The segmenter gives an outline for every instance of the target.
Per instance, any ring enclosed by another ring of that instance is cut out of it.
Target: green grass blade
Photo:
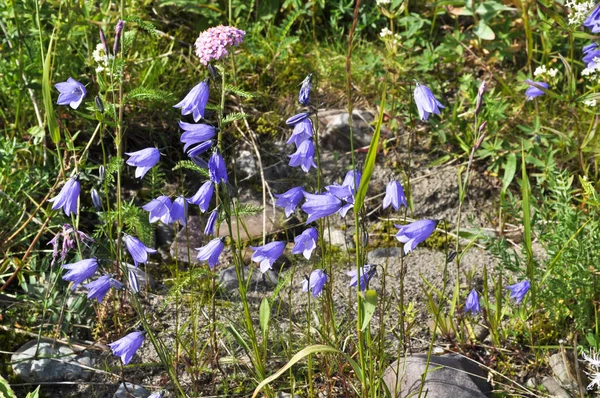
[[[46,55],[44,61],[42,79],[42,92],[47,126],[53,143],[58,144],[60,141],[60,132],[56,117],[54,110],[54,106],[50,89],[51,85],[51,62],[52,50],[54,39],[54,31],[50,38]]]

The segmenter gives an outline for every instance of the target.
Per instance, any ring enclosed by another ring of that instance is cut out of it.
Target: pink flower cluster
[[[221,25],[209,29],[201,33],[195,43],[196,50],[196,54],[204,65],[206,65],[212,60],[218,60],[224,57],[228,54],[226,47],[229,46],[236,46],[241,44],[246,33],[243,31],[230,26],[225,26]]]

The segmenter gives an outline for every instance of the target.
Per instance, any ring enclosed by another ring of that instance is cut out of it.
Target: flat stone
[[[76,353],[68,346],[45,339],[40,340],[38,348],[37,343],[37,339],[33,339],[22,346],[11,356],[12,367],[16,375],[26,382],[55,382],[85,380],[89,380],[93,372],[89,369],[93,364],[93,358],[89,352]]]
[[[321,145],[324,149],[332,151],[342,151],[346,152],[351,150],[349,115],[348,112],[341,110],[333,110],[319,113],[319,121],[322,125],[321,131],[324,131],[321,137]],[[369,145],[371,140],[374,129],[371,125],[374,119],[374,114],[365,110],[354,110],[352,118],[352,134],[355,149],[361,148]]]
[[[552,377],[547,377],[542,380],[541,385],[547,390],[549,395],[556,398],[569,398],[571,397],[569,393]]]
[[[403,254],[403,247],[390,247],[388,248],[378,248],[371,251],[367,253],[367,259],[368,263],[373,264],[379,264],[383,263],[391,258],[396,259],[400,259]]]
[[[432,356],[425,381],[423,392],[427,392],[427,396],[438,398],[485,398],[492,390],[487,382],[487,373],[474,362],[456,354],[439,356]],[[421,384],[421,375],[425,371],[427,358],[427,354],[416,354],[395,362],[386,369],[383,378],[393,397],[394,391],[398,391],[396,397],[401,398],[417,395]],[[398,368],[399,374],[395,373]]]
[[[564,362],[562,354],[560,352],[552,355],[548,360],[550,366],[554,375],[559,382],[566,386],[571,387],[572,383],[577,384],[577,379],[573,355],[571,351],[566,351],[565,355],[567,363]],[[585,365],[580,362],[579,365],[582,380],[586,380],[586,376],[583,372]]]
[[[268,270],[265,274],[262,274],[259,269],[255,268],[252,271],[250,282],[248,288],[255,291],[268,290],[272,290],[278,283],[278,278],[277,273],[272,270]],[[219,283],[224,289],[230,292],[237,291],[238,287],[238,281],[236,271],[234,266],[221,270],[219,274]],[[250,267],[244,265],[243,270],[243,276],[247,282],[248,275],[250,274]]]
[[[121,383],[112,398],[129,398],[133,397],[140,398],[147,398],[151,393],[142,386],[127,382],[125,383]]]
[[[337,247],[345,249],[346,247],[350,248],[354,248],[354,243],[350,240],[347,239],[346,235],[343,231],[336,229],[332,229],[329,231],[325,230],[324,234],[324,238],[325,242]]]

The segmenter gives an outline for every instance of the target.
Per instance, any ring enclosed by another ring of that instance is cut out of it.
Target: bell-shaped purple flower
[[[527,279],[513,285],[506,286],[506,289],[510,290],[510,297],[516,301],[516,303],[520,303],[530,289],[530,283]]]
[[[395,225],[399,230],[396,236],[397,240],[404,244],[404,253],[407,254],[415,249],[417,245],[427,239],[436,229],[436,221],[432,220],[419,220],[407,225]]]
[[[63,280],[70,281],[74,282],[72,289],[73,290],[82,282],[87,279],[94,275],[98,267],[97,259],[93,258],[79,261],[75,263],[67,264],[63,264],[62,268],[69,270],[62,278]]]
[[[226,167],[225,162],[221,154],[215,151],[211,156],[208,163],[209,173],[210,180],[217,184],[222,181],[226,183],[228,180]]]
[[[300,88],[299,97],[298,99],[300,104],[307,106],[309,105],[309,101],[311,88],[312,78],[312,74],[310,74],[306,76],[306,77],[303,81]]]
[[[125,154],[131,156],[126,162],[128,165],[137,167],[135,173],[135,177],[142,179],[149,170],[157,164],[160,159],[160,151],[156,148],[147,148],[142,150],[134,152],[126,153]]]
[[[278,207],[283,207],[285,212],[286,217],[290,217],[290,216],[295,210],[299,203],[304,199],[305,191],[300,187],[294,187],[284,193],[274,195],[277,199],[275,205]]]
[[[480,313],[481,311],[479,300],[479,297],[477,292],[474,288],[469,294],[466,301],[465,306],[465,312],[470,312],[474,315]]]
[[[73,78],[69,77],[66,82],[57,83],[55,86],[60,93],[57,102],[58,105],[69,105],[72,109],[77,109],[86,95],[86,91],[85,86]]]
[[[598,4],[595,8],[589,15],[583,23],[583,27],[584,26],[591,29],[593,34],[594,33],[600,33],[600,4]]]
[[[420,118],[424,121],[427,121],[429,117],[432,113],[439,115],[441,114],[440,108],[445,108],[434,96],[431,90],[427,86],[418,84],[417,85],[414,91],[414,100],[417,106]]]
[[[312,271],[309,277],[304,279],[302,283],[302,291],[307,292],[310,290],[315,298],[319,296],[322,291],[324,286],[328,280],[326,273],[322,269],[317,269]]]
[[[407,201],[402,184],[394,179],[387,184],[386,188],[386,192],[385,196],[383,200],[383,209],[387,208],[391,205],[397,212],[401,206],[407,207]]]
[[[128,274],[128,280],[130,288],[133,292],[137,294],[140,291],[139,284],[136,273],[133,269],[129,269]]]
[[[294,126],[299,123],[305,120],[311,115],[307,112],[303,112],[295,115],[291,117],[286,120],[286,124],[289,126]]]
[[[169,197],[165,196],[159,196],[141,208],[149,212],[149,222],[152,223],[156,222],[160,220],[165,224],[170,224],[170,211],[172,203]]]
[[[295,124],[292,135],[285,144],[294,144],[298,147],[305,141],[311,139],[313,135],[313,128],[311,120],[309,118],[305,118],[305,119]]]
[[[527,101],[531,100],[536,97],[544,95],[545,93],[544,91],[536,87],[532,86],[528,86],[528,88],[525,93],[526,97],[527,97]],[[525,82],[533,83],[545,88],[546,90],[549,87],[547,83],[543,82],[539,82],[531,81],[530,79],[526,79]]]
[[[207,151],[212,147],[213,143],[212,141],[205,141],[194,147],[189,150],[187,154],[196,164],[203,168],[208,168],[208,164],[205,161],[198,158],[197,157]],[[199,160],[201,160],[201,165],[199,161]]]
[[[92,188],[90,194],[91,194],[92,202],[97,211],[102,209],[102,204],[98,191],[94,188]]]
[[[314,161],[314,155],[315,151],[314,146],[312,139],[307,139],[300,144],[294,154],[288,156],[290,159],[289,166],[296,167],[300,166],[304,172],[308,173],[311,167],[318,168]]]
[[[187,199],[190,204],[198,205],[201,211],[205,212],[208,210],[212,197],[214,190],[214,186],[212,181],[208,180],[201,186],[195,195]]]
[[[282,255],[285,248],[285,242],[275,241],[269,243],[262,246],[250,246],[250,248],[255,251],[252,255],[251,260],[255,262],[260,262],[260,271],[264,273],[271,269],[275,261]]]
[[[187,220],[187,201],[183,196],[179,196],[178,198],[173,201],[171,206],[169,215],[170,223],[174,223],[178,221],[184,226],[186,226]]]
[[[197,122],[202,118],[204,118],[205,110],[209,97],[209,79],[206,79],[198,84],[189,92],[183,100],[174,106],[176,108],[181,108],[182,115],[193,114],[194,121]]]
[[[222,252],[224,248],[224,243],[222,238],[215,238],[209,242],[204,246],[200,248],[196,248],[198,251],[197,259],[202,262],[207,261],[210,269],[213,269],[215,265],[219,264],[219,257]]]
[[[295,244],[292,250],[292,254],[302,254],[308,261],[310,258],[312,253],[317,246],[318,234],[317,230],[311,227],[302,232],[303,233],[299,235],[294,238]]]
[[[351,278],[349,285],[351,287],[356,287],[360,280],[360,290],[362,291],[366,290],[368,284],[371,279],[376,273],[376,266],[368,264],[366,264],[360,268],[360,278],[359,278],[356,270],[355,269],[348,272],[347,273]]]
[[[187,123],[180,121],[179,124],[180,128],[185,131],[181,136],[180,141],[185,144],[184,147],[184,152],[187,152],[188,148],[193,145],[199,144],[212,139],[216,135],[216,128],[207,124],[195,124]]]
[[[146,398],[162,398],[162,396],[160,392],[155,392],[153,393]]]
[[[130,333],[122,338],[112,343],[108,344],[112,351],[114,355],[120,357],[124,365],[128,365],[136,351],[140,348],[143,343],[145,338],[144,333],[139,331]]]
[[[310,223],[321,218],[329,216],[337,212],[342,208],[343,202],[335,196],[329,193],[321,194],[322,195],[305,193],[306,202],[300,207],[308,216],[306,224]]]
[[[360,172],[355,170],[351,170],[346,173],[346,174],[344,179],[342,183],[342,186],[347,187],[349,187],[353,196],[356,192],[356,187],[360,185],[360,181],[362,176]]]
[[[600,58],[600,49],[598,49],[598,47],[597,43],[593,42],[583,48],[583,56],[582,61],[589,67],[589,63],[593,63],[595,57],[596,58]]]
[[[68,180],[63,187],[57,196],[48,201],[53,203],[52,209],[55,210],[61,208],[63,208],[64,213],[68,216],[72,213],[77,215],[77,202],[79,197],[80,191],[80,183],[78,177],[73,177]]]
[[[142,242],[137,238],[133,236],[125,234],[123,239],[128,250],[130,254],[134,261],[136,268],[140,263],[144,264],[148,262],[148,254],[153,254],[157,253],[157,250],[148,247]]]
[[[211,212],[211,213],[207,221],[204,231],[204,235],[206,236],[210,236],[215,234],[215,229],[216,223],[218,219],[219,213],[217,209],[216,209]]]
[[[87,295],[88,299],[97,299],[98,303],[101,303],[111,287],[119,290],[123,288],[123,284],[120,282],[114,279],[109,275],[104,275],[94,281],[84,285],[89,291]]]

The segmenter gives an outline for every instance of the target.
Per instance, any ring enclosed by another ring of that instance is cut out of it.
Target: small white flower
[[[543,74],[547,72],[546,68],[543,64],[542,66],[537,67],[535,71],[534,72],[534,76],[538,76]]]
[[[585,100],[584,99],[583,104],[589,107],[593,107],[596,106],[597,102],[595,99],[591,99],[589,100]],[[596,359],[596,362],[592,366],[600,367],[600,360]],[[588,358],[585,358],[586,356],[584,352],[584,357],[587,361]],[[591,362],[590,363],[591,365]]]
[[[600,386],[600,372],[593,374],[588,374],[592,379],[592,381],[588,384],[587,388],[588,390],[592,390],[594,387],[595,386]]]
[[[380,35],[381,37],[385,37],[393,34],[391,30],[390,30],[386,27],[385,27],[381,30]]]
[[[554,68],[552,68],[547,71],[549,72],[547,72],[549,76],[554,77],[555,77],[558,72],[558,70]]]
[[[564,5],[569,8],[569,25],[578,25],[582,23],[586,18],[595,5],[594,1],[592,0],[583,1],[579,0],[567,0]]]
[[[376,0],[376,4],[379,6],[386,5],[391,3],[391,0]]]
[[[600,368],[600,356],[598,352],[596,352],[592,349],[590,349],[590,353],[589,357],[584,351],[583,356],[584,360],[591,366],[595,368]],[[588,105],[587,102],[591,102],[595,105],[596,104],[596,100],[588,100],[583,102],[587,105]],[[593,105],[589,105],[589,106],[593,106]]]

